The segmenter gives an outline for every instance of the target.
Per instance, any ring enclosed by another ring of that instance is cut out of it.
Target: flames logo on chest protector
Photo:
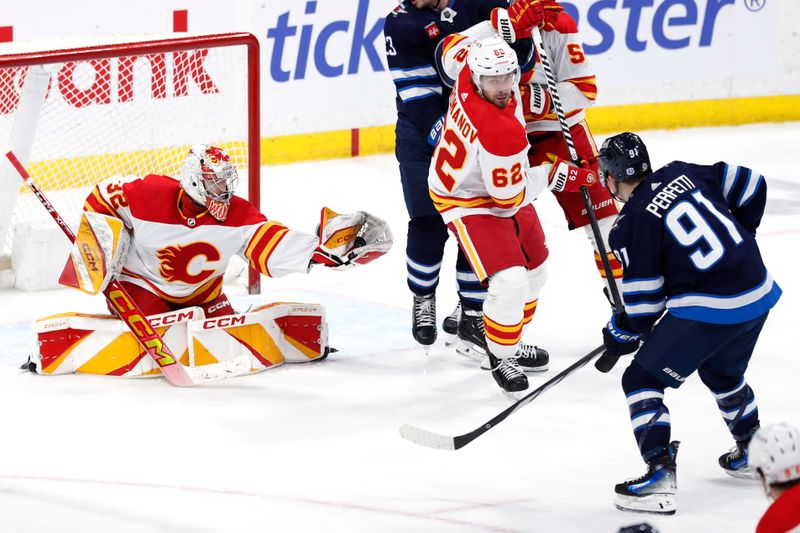
[[[215,269],[203,269],[195,274],[190,274],[188,270],[191,263],[197,258],[201,256],[205,258],[204,264],[221,260],[220,251],[211,244],[206,242],[197,242],[184,245],[168,246],[157,251],[156,255],[160,262],[159,272],[164,279],[169,282],[182,282],[190,284],[198,284],[203,282],[215,273]],[[203,264],[195,266],[194,271],[197,267]]]

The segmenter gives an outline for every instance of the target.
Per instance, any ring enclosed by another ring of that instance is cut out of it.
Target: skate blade
[[[545,365],[537,367],[528,367],[521,365],[520,364],[520,369],[527,373],[535,373],[544,372],[548,370],[549,369],[549,365]]]
[[[676,513],[676,507],[674,495],[666,494],[653,494],[641,497],[621,495],[617,494],[615,499],[614,504],[617,509],[624,511],[653,514],[660,514],[671,515]]]
[[[459,339],[456,344],[456,353],[461,356],[473,361],[478,362],[483,361],[486,357],[485,353],[478,347],[470,343],[468,343]]]
[[[458,341],[458,339],[457,334],[452,334],[446,333],[445,336],[445,346],[448,347],[455,345]]]
[[[758,479],[748,467],[744,469],[734,470],[723,469],[728,475],[734,478],[755,481]]]
[[[515,403],[522,399],[527,393],[528,391],[527,389],[520,391],[511,392],[504,389],[501,389],[504,395],[513,403]]]

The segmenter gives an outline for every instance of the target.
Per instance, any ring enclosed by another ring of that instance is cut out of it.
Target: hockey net
[[[155,36],[98,38],[40,43],[9,43],[0,45],[0,149],[12,149],[69,225],[77,226],[83,202],[93,185],[113,175],[144,175],[152,173],[179,177],[180,168],[191,145],[201,143],[217,144],[230,154],[240,174],[239,195],[249,198],[258,208],[260,175],[259,86],[258,40],[250,34],[195,35],[171,34]],[[27,267],[15,257],[21,241],[42,228],[50,228],[54,225],[37,201],[20,183],[3,156],[0,167],[0,255],[13,265],[19,286],[19,269]],[[251,293],[258,290],[258,277],[252,273],[249,278]]]

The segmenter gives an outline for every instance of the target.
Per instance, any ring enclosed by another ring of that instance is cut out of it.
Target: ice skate
[[[755,475],[750,469],[748,465],[748,451],[749,441],[737,442],[735,446],[727,453],[720,456],[718,460],[720,466],[730,476],[742,479],[756,479]]]
[[[489,353],[487,357],[491,366],[490,369],[495,380],[502,389],[507,392],[519,392],[528,388],[528,382],[527,378],[520,368],[516,358],[512,357],[503,359],[498,358]]]
[[[412,333],[415,340],[420,344],[426,347],[426,353],[429,349],[429,346],[435,343],[437,337],[436,316],[436,309],[435,294],[420,296],[414,295],[412,314]]]
[[[520,343],[520,347],[515,358],[522,371],[527,372],[538,372],[547,371],[549,364],[549,354],[546,350],[524,343]],[[481,369],[486,370],[491,370],[491,364],[488,357],[484,357],[481,363]]]
[[[485,330],[482,313],[478,311],[462,311],[461,318],[458,323],[456,351],[458,354],[474,361],[482,361],[486,354],[486,345]]]
[[[524,372],[540,372],[548,370],[549,364],[549,353],[543,349],[529,344],[521,343],[517,356],[517,361]]]
[[[456,343],[458,338],[458,328],[462,313],[461,303],[459,301],[452,313],[443,320],[442,324],[442,328],[446,335],[445,340],[445,345],[449,347]]]
[[[672,514],[676,513],[675,495],[677,491],[676,458],[679,442],[674,440],[667,448],[667,454],[653,459],[648,462],[648,470],[644,475],[638,478],[626,481],[615,486],[616,497],[614,503],[619,510],[658,514]]]

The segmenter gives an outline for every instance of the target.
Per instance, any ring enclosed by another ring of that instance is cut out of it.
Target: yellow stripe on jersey
[[[525,197],[526,190],[524,188],[522,191],[512,198],[508,199],[500,199],[493,196],[492,197],[493,202],[500,208],[509,209],[520,206]]]
[[[476,252],[463,223],[460,219],[456,219],[452,223],[456,230],[459,242],[466,253],[465,254],[474,272],[481,282],[488,278],[488,276],[477,253]]]
[[[457,207],[479,208],[480,207],[495,207],[496,203],[491,196],[482,196],[466,198],[442,196],[429,189],[429,194],[434,203],[435,207],[441,212]]]
[[[458,34],[451,34],[445,38],[444,43],[442,49],[442,56],[446,55],[448,51],[452,49],[456,45],[466,39],[466,37],[462,35]]]
[[[287,227],[276,232],[275,232],[258,255],[258,258],[251,258],[255,261],[259,268],[260,272],[270,277],[271,277],[267,264],[272,253],[285,234],[289,231]]]

